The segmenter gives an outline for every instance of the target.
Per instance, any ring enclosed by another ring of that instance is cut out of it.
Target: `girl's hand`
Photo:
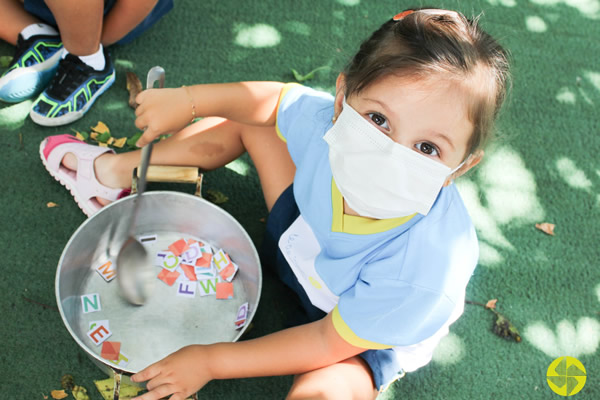
[[[183,400],[199,390],[211,380],[208,358],[204,350],[204,346],[198,345],[192,345],[183,348],[168,356],[162,360],[153,364],[131,377],[132,382],[141,382],[148,381],[147,386],[148,392],[141,396],[132,400],[156,400],[164,398],[170,395],[169,400]]]
[[[192,115],[192,106],[184,87],[180,88],[150,89],[142,92],[135,98],[138,105],[136,109],[136,119],[135,123],[136,127],[145,131],[137,143],[137,147],[141,147],[151,142],[161,134],[167,134],[177,132],[190,123]]]

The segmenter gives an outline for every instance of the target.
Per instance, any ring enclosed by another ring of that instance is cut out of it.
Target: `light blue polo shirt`
[[[322,138],[332,125],[333,99],[331,95],[296,84],[287,84],[282,91],[277,112],[277,132],[285,142],[297,169],[294,179],[294,196],[302,217],[310,227],[321,249],[314,261],[314,267],[320,278],[332,293],[339,297],[337,305],[332,311],[334,324],[338,333],[351,344],[370,349],[412,346],[431,338],[448,327],[462,311],[466,286],[477,263],[478,249],[476,234],[466,209],[454,184],[443,188],[427,217],[419,214],[396,219],[376,220],[343,214],[343,199],[333,180],[328,155],[328,145]]]

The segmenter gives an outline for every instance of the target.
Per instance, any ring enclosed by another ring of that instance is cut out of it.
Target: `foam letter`
[[[96,270],[105,281],[108,282],[115,278],[116,274],[116,270],[113,266],[111,261],[107,261],[107,262],[97,267]]]
[[[101,344],[103,342],[109,337],[113,334],[112,333],[108,328],[103,325],[99,325],[87,333],[88,337],[97,345]]]
[[[82,303],[83,313],[87,313],[99,311],[101,310],[101,306],[99,294],[95,294],[83,295],[81,298]]]

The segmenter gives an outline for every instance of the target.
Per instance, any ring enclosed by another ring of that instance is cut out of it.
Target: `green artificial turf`
[[[449,336],[442,341],[431,363],[394,384],[382,399],[558,399],[546,382],[547,367],[558,356],[575,356],[585,365],[588,380],[576,399],[600,399],[600,277],[598,227],[600,223],[600,149],[598,107],[600,100],[600,2],[596,0],[444,0],[424,3],[461,10],[468,15],[483,13],[480,23],[512,52],[513,89],[498,123],[499,138],[487,151],[483,164],[457,182],[476,225],[481,245],[481,260],[467,288],[467,298],[481,303],[497,297],[499,310],[520,330],[522,341],[518,343],[500,338],[491,331],[495,315],[481,306],[466,304],[464,315],[452,326]],[[59,257],[71,235],[85,219],[69,193],[48,175],[39,158],[38,145],[45,136],[78,130],[87,132],[100,120],[107,124],[116,138],[136,134],[133,109],[128,108],[125,73],[131,70],[143,79],[150,66],[164,66],[167,86],[242,80],[294,81],[292,68],[303,74],[322,66],[305,84],[332,92],[337,74],[363,38],[387,19],[415,3],[386,0],[317,0],[205,1],[177,0],[173,11],[132,44],[110,48],[117,72],[116,82],[82,119],[68,126],[53,128],[38,127],[26,116],[31,102],[0,105],[0,246],[2,257],[0,399],[40,399],[59,387],[62,374],[73,374],[77,383],[86,387],[94,400],[100,398],[92,381],[106,378],[71,338],[57,311],[37,304],[55,305],[54,279]],[[266,214],[256,174],[246,156],[236,168],[224,168],[207,174],[205,187],[223,192],[230,199],[221,206],[242,223],[258,247],[265,226],[260,220]],[[200,399],[283,399],[292,380],[291,376],[210,382],[199,394]],[[288,291],[266,272],[261,300],[249,337],[257,337],[284,327]],[[555,237],[546,235],[533,227],[538,222],[556,223]],[[0,56],[12,55],[12,46],[0,42]],[[168,189],[190,191],[188,187],[173,185]],[[59,207],[46,208],[51,200]]]

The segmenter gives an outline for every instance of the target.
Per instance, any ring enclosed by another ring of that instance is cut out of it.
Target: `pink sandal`
[[[97,157],[108,152],[115,153],[112,149],[87,144],[68,134],[46,137],[40,144],[40,156],[45,167],[52,176],[70,191],[75,200],[84,213],[89,217],[103,207],[95,198],[99,197],[114,201],[128,194],[128,190],[113,189],[100,184],[96,178],[94,170],[94,162]],[[70,170],[61,165],[62,160],[67,152],[75,155],[78,161],[77,172]]]

